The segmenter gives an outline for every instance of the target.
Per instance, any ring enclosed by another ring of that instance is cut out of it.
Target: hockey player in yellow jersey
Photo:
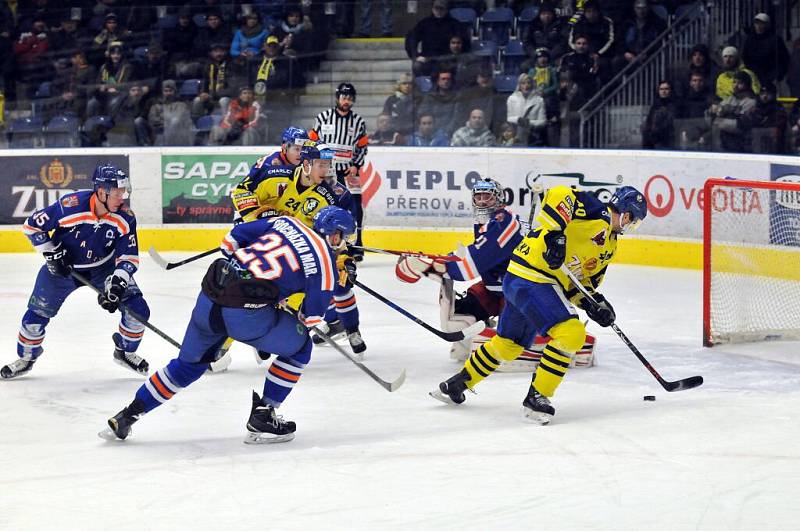
[[[254,165],[250,173],[233,191],[231,197],[239,219],[247,221],[279,215],[290,215],[299,219],[308,226],[312,226],[314,215],[323,207],[333,205],[349,210],[349,205],[341,204],[346,201],[344,187],[334,187],[326,182],[326,177],[330,174],[333,151],[324,144],[309,140],[305,142],[301,149],[300,157],[301,163],[297,166],[270,165],[265,163]]]
[[[555,186],[546,193],[532,229],[514,251],[503,282],[506,304],[501,313],[496,336],[472,353],[460,372],[439,385],[430,395],[448,404],[462,404],[465,400],[465,391],[470,390],[495,371],[502,361],[515,359],[537,334],[550,336],[523,402],[525,416],[541,424],[549,423],[555,411],[549,400],[563,379],[573,355],[583,344],[586,334],[584,324],[579,320],[574,304],[582,308],[593,321],[606,328],[616,320],[613,308],[597,290],[615,253],[619,235],[636,229],[647,213],[647,204],[642,194],[632,187],[624,185],[614,193],[608,204],[602,203],[593,193],[563,186]],[[598,305],[591,305],[581,294],[562,270],[562,265],[566,266],[592,294]]]

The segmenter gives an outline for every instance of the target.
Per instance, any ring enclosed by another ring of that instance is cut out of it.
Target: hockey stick
[[[611,327],[620,338],[639,360],[661,385],[666,391],[671,392],[686,390],[694,388],[703,384],[703,376],[694,376],[680,380],[670,382],[665,380],[648,361],[637,348],[615,323],[611,323]],[[561,269],[568,277],[582,294],[593,304],[597,306],[597,302],[566,266],[562,265]]]
[[[128,313],[132,317],[143,324],[147,328],[174,346],[179,349],[181,348],[181,344],[176,341],[136,313],[120,303],[119,307]],[[87,278],[73,270],[69,273],[81,283],[94,291],[98,294],[103,294],[103,292],[90,283]]]
[[[385,254],[399,256],[409,255],[414,256],[422,256],[444,262],[453,262],[461,260],[457,256],[449,255],[441,255],[424,253],[417,251],[399,251],[353,245],[348,248],[362,251],[381,254]]]
[[[168,270],[181,266],[199,259],[213,254],[219,251],[219,247],[205,251],[199,254],[190,257],[182,261],[170,263],[165,260],[152,245],[148,252],[150,256],[157,265],[163,269]]]
[[[388,299],[357,280],[353,280],[354,285],[360,288],[398,312],[410,319],[432,333],[449,342],[456,342],[473,337],[478,334],[486,328],[486,323],[481,320],[460,331],[452,332],[445,332],[437,329],[428,324]]]

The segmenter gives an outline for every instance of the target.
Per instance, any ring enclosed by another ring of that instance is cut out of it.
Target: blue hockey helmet
[[[497,181],[490,178],[485,178],[474,183],[472,189],[472,200],[473,212],[476,222],[483,224],[488,222],[491,215],[498,210],[505,206],[505,192],[501,184]]]
[[[101,164],[96,167],[92,176],[93,187],[95,191],[102,188],[108,192],[112,189],[117,188],[121,188],[125,190],[128,195],[131,191],[130,180],[126,172],[111,164]]]
[[[609,201],[609,205],[618,213],[621,215],[626,213],[630,213],[630,223],[623,228],[626,230],[635,230],[646,216],[648,211],[647,202],[642,193],[632,186],[622,186],[615,191]]]
[[[282,143],[285,144],[287,143],[292,144],[298,144],[302,145],[305,141],[309,139],[309,136],[306,130],[304,129],[292,126],[288,126],[283,132],[282,137]]]
[[[348,211],[336,206],[326,206],[318,211],[313,220],[313,228],[316,232],[325,236],[328,243],[335,247],[342,247],[348,236],[353,235],[356,231],[356,226],[354,218]],[[338,232],[341,232],[341,240],[334,244],[327,238],[334,235]]]
[[[301,161],[307,160],[312,161],[316,159],[332,159],[334,152],[327,144],[309,140],[303,143],[300,155]]]

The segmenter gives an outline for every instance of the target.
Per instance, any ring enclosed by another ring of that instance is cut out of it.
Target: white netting
[[[710,268],[709,305],[709,343],[756,341],[768,339],[800,339],[800,184],[789,182],[781,184],[782,188],[776,190],[745,186],[735,181],[713,186],[705,200],[705,208],[711,208],[711,256],[705,267]]]

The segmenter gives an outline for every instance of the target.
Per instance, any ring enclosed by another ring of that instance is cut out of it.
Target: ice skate
[[[360,360],[363,359],[363,354],[367,347],[361,336],[360,331],[357,329],[347,333],[347,337],[352,350],[356,358]]]
[[[12,379],[26,374],[30,372],[35,362],[35,358],[22,357],[7,365],[3,366],[0,370],[0,376],[3,379]]]
[[[112,441],[119,440],[124,440],[132,434],[131,426],[140,419],[144,412],[144,406],[140,401],[134,400],[131,404],[119,412],[107,421],[109,427],[98,433],[98,436],[104,439]]]
[[[453,376],[444,382],[439,384],[439,389],[429,393],[432,397],[444,403],[451,405],[459,405],[465,401],[465,391],[468,390],[466,382],[471,378],[466,369],[462,369],[459,373]]]
[[[125,352],[122,337],[119,333],[114,333],[112,339],[115,345],[115,349],[113,354],[114,362],[143,376],[147,376],[149,369],[149,365],[147,361],[137,354],[133,352]]]
[[[337,320],[330,323],[325,322],[317,327],[320,331],[332,340],[335,340],[342,337],[346,334],[344,327],[339,320]],[[315,345],[320,345],[325,343],[325,339],[320,335],[315,332],[312,336],[312,340]]]
[[[252,398],[252,407],[250,416],[247,423],[248,434],[244,441],[247,444],[265,444],[291,441],[295,437],[296,425],[293,421],[284,421],[282,416],[276,414],[273,406],[265,406],[258,394],[254,390]]]
[[[548,398],[537,391],[533,385],[530,385],[527,395],[522,404],[525,417],[535,423],[542,425],[546,425],[550,423],[555,413],[555,411]]]

